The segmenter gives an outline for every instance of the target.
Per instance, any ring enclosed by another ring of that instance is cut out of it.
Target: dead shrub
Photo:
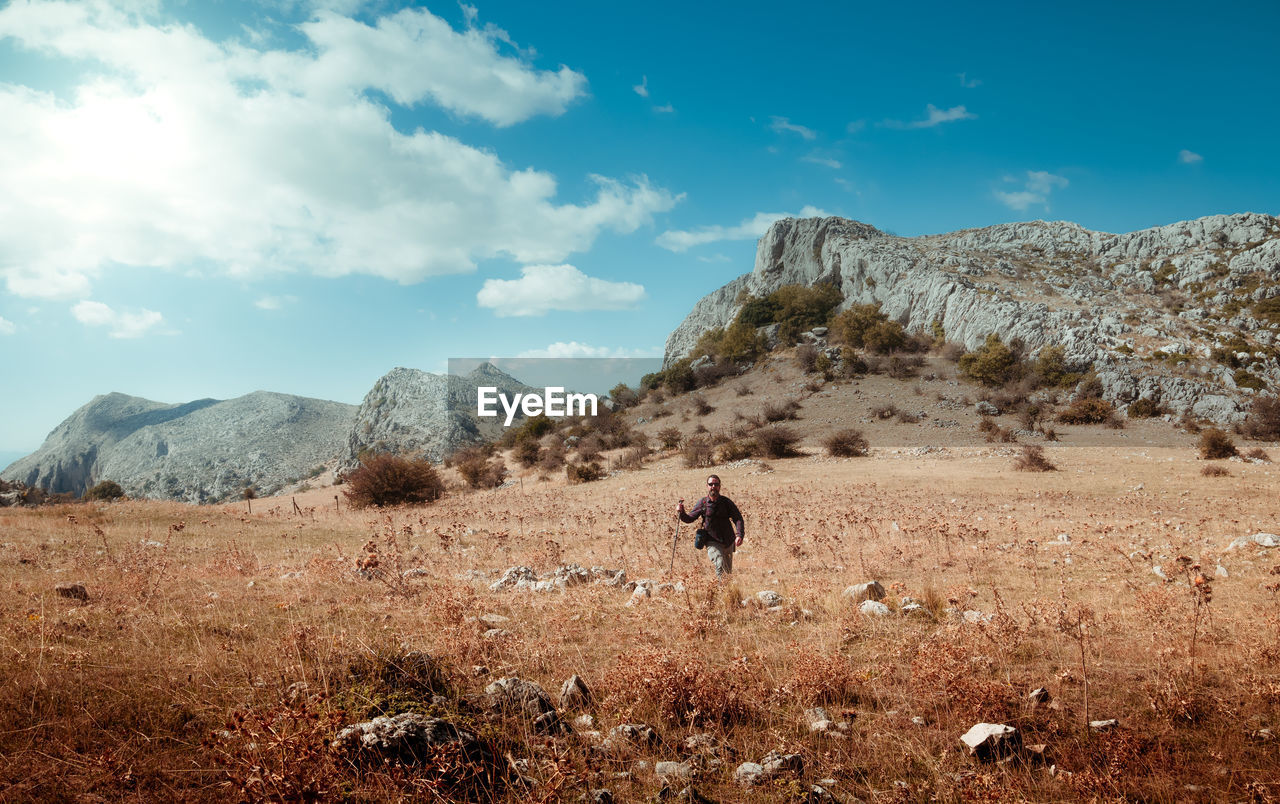
[[[439,475],[429,461],[412,459],[386,454],[377,454],[363,458],[359,467],[347,475],[344,493],[350,505],[355,508],[428,503],[439,499],[444,490],[444,484]]]
[[[1260,395],[1255,398],[1242,428],[1245,437],[1254,440],[1276,441],[1280,439],[1280,398],[1272,395]]]
[[[1043,448],[1038,445],[1023,445],[1021,455],[1014,461],[1014,468],[1019,471],[1033,471],[1037,472],[1056,471],[1057,467],[1044,456]]]
[[[1237,455],[1238,451],[1234,442],[1228,434],[1219,428],[1207,428],[1202,432],[1199,444],[1199,453],[1201,458],[1207,460],[1229,458]]]
[[[866,456],[869,446],[867,439],[860,430],[851,428],[838,431],[824,440],[824,446],[829,455],[836,457],[849,457]]]
[[[787,400],[786,402],[777,404],[771,403],[767,404],[762,408],[761,417],[765,422],[778,422],[786,420],[793,420],[798,419],[798,413],[801,408],[800,404],[794,400]]]
[[[1083,397],[1075,401],[1066,409],[1059,413],[1058,421],[1065,424],[1104,424],[1115,417],[1115,411],[1113,405],[1108,401],[1095,397]]]
[[[525,468],[530,468],[538,464],[542,456],[542,450],[539,444],[535,439],[528,438],[518,442],[513,450],[513,456],[520,465]]]
[[[669,426],[661,430],[656,434],[662,449],[667,450],[675,449],[679,447],[683,436],[679,429],[673,426]]]
[[[979,432],[983,434],[987,442],[997,442],[1012,443],[1017,441],[1016,435],[1012,430],[1002,427],[992,418],[988,416],[983,416],[979,423],[978,428]]]
[[[604,477],[604,472],[599,463],[593,461],[566,465],[566,478],[570,484],[577,484],[596,481]]]
[[[613,464],[614,469],[634,471],[642,468],[646,457],[652,452],[646,444],[638,444],[628,448],[620,455],[616,458]]]
[[[701,435],[694,435],[685,440],[681,451],[684,465],[689,468],[706,468],[714,465],[714,447],[709,438]]]
[[[592,433],[580,438],[576,445],[576,451],[580,459],[584,461],[592,461],[596,460],[600,457],[600,453],[606,448],[604,437],[596,433]]]
[[[301,701],[297,707],[284,703],[264,709],[233,712],[225,726],[216,736],[204,742],[214,763],[221,767],[233,790],[245,801],[321,801],[338,792],[349,780],[342,760],[329,749],[329,743],[340,724],[340,714],[333,712],[321,713]]]
[[[717,459],[722,463],[727,463],[751,457],[757,453],[759,448],[756,442],[752,440],[739,440],[735,439],[720,445],[717,452]]]
[[[704,416],[712,412],[716,409],[700,394],[695,394],[690,396],[691,407],[696,416]]]
[[[1271,462],[1269,455],[1263,448],[1253,448],[1246,453],[1245,456],[1250,459],[1267,463]]]
[[[800,435],[790,428],[783,425],[774,425],[762,429],[756,433],[755,440],[760,452],[763,456],[778,459],[798,454],[795,446],[800,439]]]
[[[903,380],[917,377],[924,364],[924,358],[919,355],[907,355],[893,354],[888,359],[885,371],[888,376],[894,379]]]
[[[756,676],[758,663],[749,663],[745,658],[735,659],[730,667],[709,663],[692,651],[645,649],[620,656],[606,674],[602,688],[610,691],[605,698],[603,708],[607,711],[628,711],[633,719],[652,717],[669,725],[698,727],[715,726],[726,727],[754,722],[762,712],[763,688]]]
[[[1164,406],[1154,400],[1144,398],[1133,401],[1128,407],[1127,414],[1130,419],[1151,418],[1163,415],[1169,411]]]
[[[540,470],[548,472],[559,470],[566,462],[566,452],[563,441],[557,437],[543,447],[538,466]]]
[[[858,703],[861,699],[867,674],[858,671],[848,657],[839,654],[821,655],[795,642],[788,645],[787,655],[794,657],[787,678],[778,689],[779,694],[804,706],[827,705],[852,705]]]
[[[1200,474],[1207,477],[1228,477],[1232,475],[1227,468],[1217,464],[1210,464],[1203,467]]]
[[[489,489],[496,488],[504,482],[508,472],[505,463],[499,458],[487,459],[478,452],[457,460],[455,466],[469,487],[473,489]]]
[[[893,418],[899,413],[899,409],[893,403],[881,405],[872,408],[871,411],[872,416],[880,420],[887,420]]]
[[[804,344],[796,347],[794,355],[795,364],[803,373],[808,374],[814,373],[817,369],[817,364],[819,353],[817,347],[811,344]]]
[[[898,423],[909,424],[917,423],[921,420],[921,416],[917,413],[904,410],[899,410],[896,416]]]

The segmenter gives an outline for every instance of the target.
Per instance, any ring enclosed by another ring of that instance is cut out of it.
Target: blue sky
[[[1067,10],[1018,4],[458,2],[425,4],[323,0],[8,2],[0,10],[0,453],[33,450],[57,423],[98,393],[118,391],[167,402],[232,397],[263,389],[357,403],[380,375],[398,365],[443,372],[447,358],[479,355],[654,356],[697,298],[751,268],[757,236],[778,216],[838,214],[909,236],[1039,217],[1120,233],[1216,213],[1280,212],[1279,79],[1273,56],[1280,6],[1275,3],[1082,3]]]

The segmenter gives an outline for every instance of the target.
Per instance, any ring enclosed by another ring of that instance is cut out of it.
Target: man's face
[[[707,483],[708,489],[708,496],[713,499],[719,496],[720,488],[720,479],[712,477],[708,479]]]

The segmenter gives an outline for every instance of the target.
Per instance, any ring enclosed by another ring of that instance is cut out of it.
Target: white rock
[[[864,600],[859,607],[859,613],[865,616],[888,616],[892,611],[884,604],[874,600]]]
[[[970,730],[960,737],[961,742],[967,747],[969,755],[990,758],[998,756],[1010,751],[1017,741],[1017,728],[1003,724],[977,723]]]

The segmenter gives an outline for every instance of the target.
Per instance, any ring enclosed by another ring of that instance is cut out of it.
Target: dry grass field
[[[389,510],[352,510],[334,487],[217,508],[139,501],[0,511],[0,801],[572,801],[606,788],[615,802],[687,797],[725,802],[858,801],[1273,801],[1280,798],[1280,662],[1280,551],[1232,540],[1280,529],[1279,469],[1266,462],[1218,461],[1226,476],[1205,476],[1191,439],[1156,421],[1114,432],[1075,427],[1044,450],[1057,472],[1016,472],[1017,444],[986,444],[969,415],[957,428],[899,422],[871,434],[871,455],[837,460],[820,453],[821,428],[848,417],[853,404],[819,389],[805,397],[803,457],[717,465],[725,491],[745,513],[748,533],[731,582],[717,584],[687,525],[676,528],[674,504],[701,496],[707,469],[686,469],[674,453],[660,454],[641,468],[577,486],[528,474],[496,491],[452,491],[433,505]],[[476,736],[476,744],[444,743],[412,763],[387,763],[330,747],[342,726],[404,711],[436,716]],[[555,702],[562,683],[575,673],[586,683],[591,700],[558,707],[562,728],[513,707],[495,709],[484,687],[510,675],[537,682]],[[511,566],[527,566],[543,578],[566,564],[622,570],[631,582],[649,580],[649,595],[592,581],[550,591],[489,588]],[[970,755],[958,738],[979,721],[1015,726],[1021,742],[998,761]],[[767,393],[759,378],[752,394],[716,388],[706,427],[725,427]],[[773,752],[798,755],[779,772],[745,787],[734,771]],[[864,613],[845,588],[874,579],[884,586],[887,615]],[[609,733],[624,723],[651,725],[657,742],[629,741]],[[894,382],[895,393],[934,404],[946,379],[935,389]],[[700,424],[673,400],[670,414],[640,427]],[[57,584],[83,582],[88,600],[60,596]],[[819,705],[832,722],[814,731],[808,710]],[[870,382],[842,393],[885,394]],[[785,395],[792,377],[768,386]]]

